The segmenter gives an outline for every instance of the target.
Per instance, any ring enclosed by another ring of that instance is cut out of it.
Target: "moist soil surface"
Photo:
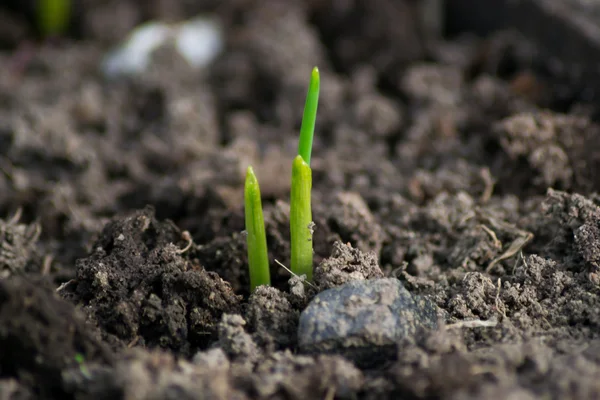
[[[235,0],[227,1],[89,1],[79,3],[72,32],[60,41],[40,41],[26,12],[1,10],[0,41],[0,243],[0,399],[600,399],[600,247],[600,166],[598,109],[551,68],[535,46],[515,32],[503,31],[484,38],[466,34],[445,38],[419,22],[422,11],[417,1],[344,1]],[[438,306],[439,327],[421,330],[366,367],[338,354],[303,354],[298,345],[298,318],[316,293],[349,281],[384,277],[397,277],[412,294],[427,297]],[[99,70],[103,55],[135,26],[148,19],[180,20],[208,12],[222,21],[225,49],[210,65],[197,71],[169,52],[158,52],[150,69],[130,79],[106,80]],[[318,64],[322,83],[312,161],[315,282],[309,286],[274,262],[289,265],[289,201],[290,179],[310,69]],[[273,285],[250,294],[244,231],[243,185],[246,166],[253,165],[261,184]]]

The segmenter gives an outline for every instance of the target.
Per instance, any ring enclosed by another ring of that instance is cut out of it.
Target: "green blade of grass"
[[[63,34],[67,30],[71,16],[72,10],[72,0],[37,0],[36,5],[37,22],[40,33],[44,36],[49,36]]]
[[[310,167],[300,154],[293,160],[292,173],[290,212],[291,254],[291,268],[292,272],[298,275],[306,275],[308,280],[312,281],[313,266],[312,219],[311,202],[312,172]]]
[[[314,67],[312,71],[308,90],[306,100],[301,127],[298,150],[298,154],[303,158],[306,163],[310,166],[312,148],[317,111],[320,86],[320,77],[318,68]]]
[[[247,246],[250,282],[250,288],[252,293],[259,285],[270,285],[270,275],[266,237],[259,184],[252,168],[248,166],[245,183],[245,221],[247,236]]]

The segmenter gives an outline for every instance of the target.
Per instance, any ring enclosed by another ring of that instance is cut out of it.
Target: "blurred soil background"
[[[0,399],[600,399],[600,133],[598,100],[600,47],[600,5],[597,1],[419,0],[74,0],[67,30],[51,38],[41,33],[35,1],[0,1]],[[432,303],[438,316],[436,327],[407,329],[410,333],[383,351],[373,344],[364,348],[359,359],[342,352],[309,352],[301,345],[309,339],[298,323],[316,293],[357,280],[366,281],[396,277],[411,294]],[[289,200],[290,178],[310,71],[315,64],[320,69],[322,84],[312,162],[315,269],[315,285],[306,286],[274,261],[289,265]],[[273,283],[250,296],[243,220],[243,181],[246,167],[252,164],[261,184]]]

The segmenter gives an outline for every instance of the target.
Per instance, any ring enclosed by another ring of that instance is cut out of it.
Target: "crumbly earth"
[[[5,2],[0,8],[0,246],[0,399],[592,399],[600,397],[600,200],[600,158],[596,143],[600,129],[598,104],[554,74],[553,66],[528,40],[513,32],[499,32],[489,37],[442,37],[421,23],[421,3],[413,0],[325,1],[276,0],[77,1],[76,23],[64,41],[36,41],[30,17],[5,7],[32,2]],[[303,354],[298,345],[298,317],[318,292],[350,281],[385,277],[398,277],[409,292],[435,302],[443,318],[436,329],[419,331],[375,366],[358,365],[338,354]],[[210,12],[223,22],[226,49],[209,67],[198,71],[160,51],[152,68],[134,79],[107,81],[98,70],[103,54],[137,24],[155,18],[174,21]],[[274,260],[289,266],[289,180],[310,69],[316,64],[321,69],[322,85],[313,155],[314,283],[291,275]],[[273,286],[249,293],[242,204],[244,171],[251,163],[261,183]]]

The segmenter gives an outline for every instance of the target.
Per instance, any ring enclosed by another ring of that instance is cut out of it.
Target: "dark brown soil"
[[[535,46],[512,30],[486,36],[435,37],[421,22],[421,3],[411,0],[334,1],[256,0],[200,1],[84,1],[78,2],[77,21],[67,38],[57,42],[40,42],[26,12],[14,1],[0,7],[0,311],[0,399],[600,399],[600,188],[599,111],[553,71]],[[298,347],[298,316],[317,292],[356,279],[372,279],[384,276],[398,277],[412,294],[431,297],[443,318],[437,331],[421,331],[374,367],[360,366],[338,354],[303,354]],[[198,71],[172,59],[158,58],[152,69],[132,80],[107,81],[98,70],[104,53],[138,23],[158,17],[173,22],[202,12],[217,14],[224,26],[226,49],[208,68]],[[289,181],[309,74],[315,64],[321,69],[322,86],[312,164],[315,265],[315,285],[307,285],[273,261],[289,264]],[[253,165],[261,184],[274,286],[250,294],[244,233],[243,179],[246,166]]]

